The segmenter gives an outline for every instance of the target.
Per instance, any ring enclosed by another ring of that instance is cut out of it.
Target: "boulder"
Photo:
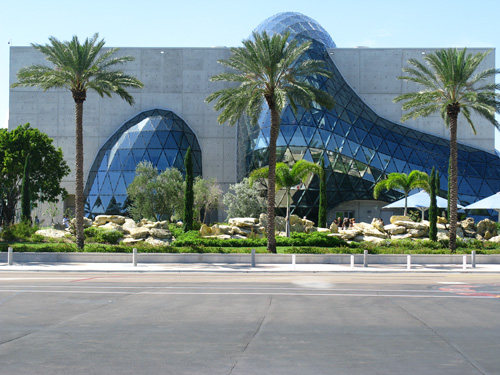
[[[128,233],[129,234],[131,229],[136,228],[137,228],[137,224],[136,223],[133,219],[127,218],[122,226],[122,229],[124,233]]]
[[[438,241],[445,240],[449,240],[449,234],[446,232],[444,232],[438,231],[437,235],[437,239]]]
[[[343,230],[339,231],[339,236],[344,240],[350,240],[357,236],[357,235],[361,234],[361,231],[356,229],[350,229],[348,230]]]
[[[157,239],[169,239],[172,237],[172,233],[168,230],[159,228],[153,228],[151,229],[150,230],[150,236]]]
[[[131,244],[143,241],[143,239],[137,239],[127,236],[120,242],[123,244]]]
[[[286,231],[286,220],[284,217],[280,216],[275,216],[275,230],[278,231],[282,231],[282,232]]]
[[[327,228],[321,228],[313,227],[308,230],[311,230],[315,229],[315,231],[322,233],[330,233],[330,230]]]
[[[396,221],[392,222],[392,219],[391,222],[392,224],[407,227],[405,228],[409,229],[428,230],[429,226],[429,222],[424,222],[404,221],[405,220]]]
[[[306,231],[306,227],[301,223],[293,223],[295,224],[291,224],[291,229],[290,227],[291,232],[297,232],[302,233]]]
[[[391,236],[396,235],[402,234],[406,232],[406,227],[392,224],[387,224],[389,225],[385,225],[384,228],[385,232],[389,233]]]
[[[299,215],[294,214],[290,215],[290,225],[299,224],[303,224],[302,220],[303,219],[298,216]]]
[[[461,227],[465,230],[474,231],[475,229],[475,222],[473,218],[471,217],[467,217],[466,219],[460,222],[459,223]]]
[[[162,239],[150,237],[148,237],[144,242],[149,244],[153,246],[169,246],[171,241],[166,239]],[[158,228],[152,228],[155,229],[160,229]]]
[[[221,235],[217,235],[216,238],[225,240],[226,239],[231,239],[232,237],[232,236],[227,234],[223,234]]]
[[[212,232],[214,235],[227,234],[233,234],[232,227],[228,225],[216,224],[212,226]]]
[[[374,218],[371,223],[372,226],[381,232],[385,232],[384,225],[382,224],[384,223],[379,220],[380,219]]]
[[[379,237],[366,235],[360,234],[362,235],[358,235],[352,239],[356,242],[366,242],[379,243],[384,241],[384,239]]]
[[[148,237],[149,235],[149,229],[148,229],[144,227],[138,227],[136,228],[132,228],[129,233],[132,238],[137,239],[143,239]]]
[[[109,230],[115,230],[121,232],[123,232],[123,227],[120,225],[113,222],[107,222],[107,223],[101,226],[98,227],[101,228]]]
[[[68,234],[65,230],[49,229],[40,229],[35,232],[35,234],[40,235],[45,237],[54,238],[63,238]]]
[[[242,228],[251,228],[258,223],[258,220],[254,218],[231,218],[228,222],[230,226],[234,226]]]
[[[302,222],[305,228],[309,228],[313,227],[315,223],[313,221],[306,219],[302,219]]]
[[[437,223],[440,224],[448,224],[448,220],[445,217],[439,216],[437,218]]]
[[[358,223],[354,223],[354,228],[360,230],[365,236],[369,236],[383,238],[387,238],[388,236],[386,233],[382,232],[370,224],[362,222]]]
[[[408,232],[412,238],[420,238],[428,234],[428,230],[422,229],[409,229]]]
[[[448,229],[448,225],[443,224],[439,223],[436,224],[437,229],[446,230]]]
[[[252,232],[253,227],[249,228],[233,226],[234,227],[231,227],[233,236],[234,235],[240,235],[245,237],[245,238],[252,234],[253,230]]]
[[[116,215],[99,215],[95,217],[93,224],[95,226],[101,226],[109,222],[114,223],[119,225],[123,225],[125,222],[126,218],[122,216]]]
[[[473,238],[475,238],[476,234],[475,230],[469,230],[465,229],[463,230],[464,232],[464,237]]]
[[[411,238],[411,234],[409,233],[402,233],[404,234],[399,234],[391,235],[391,239],[396,240]]]
[[[412,219],[410,217],[406,216],[401,216],[393,215],[395,216],[391,216],[390,220],[391,224],[395,224],[396,221],[412,221]]]
[[[485,237],[486,232],[490,232],[491,236],[490,238],[495,236],[497,235],[496,224],[493,220],[485,219],[480,221],[477,225],[477,233],[482,236]]]
[[[456,233],[457,237],[464,238],[464,233],[463,229],[459,226],[457,226],[456,231]]]
[[[330,232],[334,233],[338,233],[338,227],[333,221],[329,228]]]
[[[492,242],[496,242],[496,243],[500,242],[500,236],[493,236],[495,237],[491,237],[488,241]]]
[[[199,232],[201,237],[205,237],[212,236],[213,234],[211,228],[206,225],[207,224],[202,224]]]
[[[493,232],[489,230],[487,230],[484,234],[483,236],[484,240],[489,240],[497,235],[496,229],[494,232]]]
[[[231,236],[231,239],[246,239],[248,238],[244,235],[239,234],[235,234]]]

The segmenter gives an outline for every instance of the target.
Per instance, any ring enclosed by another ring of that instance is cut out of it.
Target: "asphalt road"
[[[0,374],[350,374],[500,374],[500,277],[496,275],[472,274],[195,274],[18,273],[0,273]]]

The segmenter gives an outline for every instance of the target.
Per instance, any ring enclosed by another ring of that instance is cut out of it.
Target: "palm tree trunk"
[[[407,216],[407,199],[408,195],[405,191],[405,203],[404,212],[404,216]]]
[[[267,249],[269,252],[276,253],[275,224],[275,190],[276,168],[276,145],[279,132],[280,120],[280,114],[272,101],[268,101],[271,114],[271,124],[269,146],[269,164],[268,187],[268,212],[267,235]]]
[[[75,153],[75,219],[76,241],[78,249],[83,250],[84,244],[83,221],[84,212],[83,191],[83,103],[85,99],[77,96],[73,95],[75,102],[76,131],[75,138],[75,145],[76,143]]]
[[[457,122],[459,107],[453,106],[449,106],[448,110],[448,114],[450,122],[450,177],[449,175],[450,183],[450,189],[449,202],[450,206],[449,239],[449,249],[453,254],[456,250],[456,238],[457,216],[457,199],[458,201],[457,177],[458,173],[457,168]]]
[[[290,203],[291,197],[290,188],[288,188],[286,189],[287,199],[287,203],[286,222],[286,235],[289,239],[290,237],[291,228],[290,225]]]

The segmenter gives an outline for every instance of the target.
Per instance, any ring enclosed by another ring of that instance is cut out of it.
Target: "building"
[[[400,104],[391,103],[393,98],[403,93],[415,91],[416,87],[397,79],[409,58],[419,58],[433,49],[403,49],[337,48],[329,34],[313,20],[299,13],[286,12],[270,17],[257,27],[255,31],[290,32],[292,38],[314,40],[307,57],[324,60],[327,68],[335,75],[330,79],[310,77],[311,81],[323,87],[335,97],[336,107],[330,111],[320,108],[294,113],[287,106],[282,115],[282,124],[278,141],[278,160],[294,161],[301,159],[317,162],[323,157],[328,173],[329,222],[336,216],[355,216],[359,222],[386,215],[381,209],[386,203],[401,198],[401,193],[389,191],[378,201],[373,200],[372,193],[374,184],[391,172],[408,172],[417,169],[430,173],[433,166],[440,170],[441,186],[446,191],[449,148],[447,132],[440,117],[422,118],[402,125],[398,123],[402,114]],[[244,120],[236,127],[216,124],[217,113],[204,100],[210,93],[227,86],[224,82],[211,83],[208,79],[224,70],[217,60],[229,58],[229,48],[122,48],[119,53],[135,56],[135,61],[123,67],[127,73],[137,76],[145,85],[143,90],[130,90],[137,102],[132,106],[117,98],[102,98],[90,92],[84,106],[85,192],[88,213],[119,212],[126,206],[126,186],[131,182],[136,164],[142,160],[151,160],[160,170],[174,165],[183,171],[182,160],[188,145],[195,151],[195,172],[207,178],[215,177],[225,191],[255,168],[265,165],[270,114],[264,113],[259,127],[249,127]],[[70,166],[74,166],[74,104],[70,93],[64,89],[47,92],[26,88],[16,88],[10,90],[10,108],[9,129],[28,122],[53,138],[55,145],[61,147]],[[480,118],[474,118],[478,136],[473,136],[468,123],[459,123],[459,198],[462,204],[468,204],[500,190],[500,160],[494,152],[494,127]],[[316,220],[318,200],[318,180],[314,177],[307,185],[294,192],[292,207],[297,214]],[[10,80],[15,83],[15,74],[21,67],[34,63],[45,63],[42,56],[30,47],[11,47]],[[70,194],[63,207],[73,206],[74,175],[70,175],[63,182]],[[480,69],[495,67],[494,54],[490,54]],[[216,219],[225,220],[222,206]],[[476,53],[486,49],[469,49]]]

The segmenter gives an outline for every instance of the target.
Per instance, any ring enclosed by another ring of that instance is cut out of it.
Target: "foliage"
[[[25,162],[22,182],[21,193],[21,220],[27,222],[31,222],[31,203],[29,187],[29,162],[30,164],[29,152],[26,157]]]
[[[29,200],[36,206],[35,202],[56,202],[60,196],[64,196],[68,193],[60,185],[62,178],[69,174],[69,169],[63,157],[62,150],[53,146],[53,140],[37,129],[32,128],[28,122],[10,131],[4,130],[0,131],[0,200],[0,224],[6,224],[13,223],[17,204],[21,196],[22,184],[27,156],[30,155],[29,165],[30,166],[26,181],[29,194]]]
[[[390,173],[386,179],[380,181],[375,185],[373,195],[375,199],[378,199],[382,191],[394,189],[403,191],[405,199],[404,217],[407,215],[407,198],[410,191],[417,188],[421,188],[429,192],[429,178],[427,174],[418,170],[414,170],[407,175],[406,173]]]
[[[449,248],[453,253],[457,246],[456,227],[457,223],[458,183],[457,147],[458,117],[461,112],[474,132],[476,132],[471,116],[473,111],[498,128],[500,124],[495,117],[495,113],[500,113],[500,95],[496,91],[500,89],[500,85],[495,83],[495,77],[500,71],[493,68],[477,72],[479,65],[491,51],[469,54],[465,48],[461,50],[451,48],[424,55],[425,64],[413,58],[407,61],[411,65],[402,69],[407,75],[398,78],[403,80],[416,83],[420,86],[417,92],[403,94],[395,98],[394,102],[403,101],[402,108],[406,112],[401,119],[402,123],[409,119],[439,113],[443,119],[445,125],[450,131],[450,141],[449,202],[450,206],[449,213]]]
[[[54,88],[66,88],[71,92],[75,105],[76,132],[75,137],[76,150],[75,157],[75,193],[76,239],[78,248],[83,249],[84,245],[83,224],[84,209],[83,188],[83,103],[86,99],[88,90],[93,90],[102,97],[105,95],[110,97],[114,93],[131,105],[134,103],[133,97],[127,92],[126,88],[142,88],[143,84],[136,78],[126,74],[120,70],[113,70],[114,67],[133,60],[132,56],[114,56],[117,51],[116,47],[103,51],[104,40],[98,41],[98,33],[81,44],[77,36],[73,36],[71,41],[61,42],[53,36],[49,38],[49,45],[32,44],[32,47],[43,54],[45,58],[52,66],[40,65],[33,65],[21,68],[17,74],[18,81],[11,86],[38,87],[45,91]]]
[[[161,220],[170,220],[173,215],[182,212],[183,198],[183,179],[181,173],[175,168],[168,168],[160,174],[150,161],[142,161],[136,167],[136,175],[134,179],[127,189],[128,196],[132,203],[130,207],[130,212],[133,218],[137,220],[144,218],[154,221]]]
[[[223,197],[223,202],[227,207],[228,219],[233,217],[250,217],[257,218],[265,211],[266,203],[265,199],[262,197],[257,189],[252,189],[248,178],[245,178],[240,182],[229,186],[229,190]]]
[[[275,176],[276,180],[276,191],[285,188],[286,190],[287,203],[286,224],[286,231],[287,237],[290,237],[290,212],[291,188],[298,185],[301,182],[306,183],[312,174],[320,174],[321,170],[319,166],[314,163],[302,159],[296,162],[291,168],[285,163],[277,163]],[[257,179],[269,178],[269,167],[265,167],[254,170],[250,174],[250,187],[252,187],[254,181]]]
[[[193,171],[193,165],[191,147],[189,147],[186,153],[184,161],[185,167],[186,176],[185,183],[184,206],[184,231],[187,232],[193,229],[193,217],[194,197],[193,184],[194,186]]]
[[[31,237],[39,228],[36,226],[31,226],[29,222],[23,220],[22,222],[5,227],[4,227],[0,233],[1,238],[5,241],[28,241]]]
[[[299,46],[299,41],[295,39],[289,40],[289,32],[282,35],[277,33],[270,35],[265,32],[261,34],[254,32],[251,39],[243,40],[243,48],[230,48],[231,55],[229,59],[218,61],[230,70],[212,77],[210,81],[221,81],[236,82],[238,86],[224,89],[214,92],[206,98],[207,103],[217,100],[214,109],[221,112],[218,118],[220,124],[227,122],[231,125],[236,124],[244,115],[248,118],[251,124],[256,125],[265,104],[269,110],[271,119],[271,124],[268,149],[269,153],[268,200],[267,204],[268,224],[268,240],[267,247],[270,252],[276,252],[275,227],[274,216],[275,198],[276,145],[280,124],[280,116],[288,102],[295,113],[298,105],[302,106],[305,110],[309,110],[313,102],[330,109],[334,104],[333,98],[327,93],[308,81],[307,77],[318,76],[330,77],[332,74],[323,68],[324,62],[319,60],[309,60],[302,57],[310,47],[311,41],[303,42]]]
[[[110,244],[115,244],[119,242],[123,237],[123,233],[119,231],[95,227],[89,227],[89,228],[84,229],[85,240],[86,238],[92,242]]]
[[[216,179],[214,178],[206,180],[199,176],[194,179],[193,189],[194,195],[194,209],[197,214],[197,220],[204,223],[206,220],[206,215],[210,210],[218,207],[219,198],[222,192],[222,191]],[[201,213],[202,209],[204,212],[203,218],[201,218]]]
[[[438,176],[436,175],[436,171],[433,166],[430,178],[430,196],[429,219],[429,239],[433,241],[437,241],[437,221],[438,213],[437,200],[436,196],[438,187],[437,186],[437,180]]]

